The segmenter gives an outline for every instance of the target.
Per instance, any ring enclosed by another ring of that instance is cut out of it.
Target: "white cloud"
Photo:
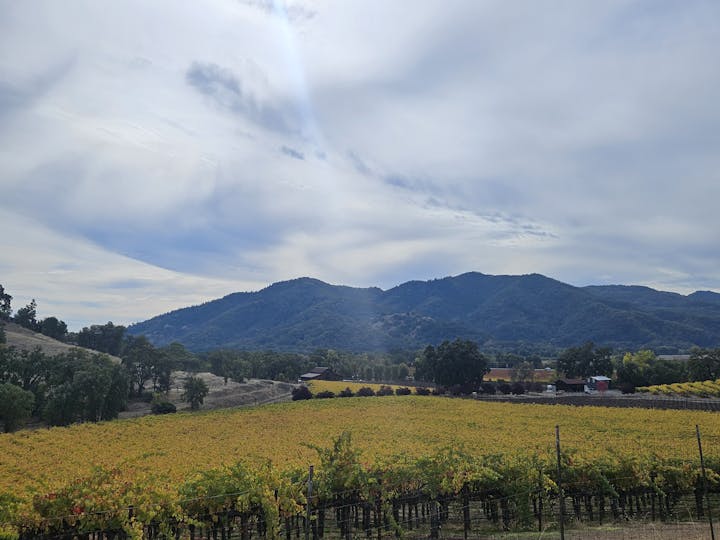
[[[0,11],[0,223],[3,232],[0,282],[19,298],[34,296],[59,316],[80,323],[142,319],[176,306],[304,274],[339,283],[391,286],[402,281],[477,270],[490,273],[541,272],[572,283],[634,282],[683,291],[720,287],[716,202],[720,196],[720,110],[716,106],[720,72],[716,67],[715,27],[720,7],[713,1],[693,0],[678,5],[617,0],[601,3],[466,1],[403,3],[224,0],[188,4],[130,1],[110,5],[80,0],[71,3],[3,4]]]
[[[109,319],[118,324],[132,323],[147,318],[149,307],[156,314],[191,305],[195,305],[224,295],[233,290],[256,290],[264,286],[265,282],[248,279],[228,280],[212,279],[169,271],[111,252],[80,238],[58,234],[18,215],[0,211],[4,234],[0,236],[0,253],[12,255],[0,262],[0,272],[7,292],[13,295],[13,307],[17,309],[28,303],[32,297],[37,299],[39,318],[54,315],[62,318],[76,330],[89,323],[104,323]]]

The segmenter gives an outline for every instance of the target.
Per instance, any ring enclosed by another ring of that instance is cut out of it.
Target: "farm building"
[[[316,367],[310,371],[310,372],[300,375],[300,380],[304,382],[315,380],[328,380],[333,381],[338,380],[342,380],[342,377],[333,372],[331,368],[327,367]]]
[[[605,376],[593,376],[589,377],[586,384],[587,388],[586,390],[592,392],[594,391],[603,392],[608,390],[611,379]]]
[[[556,380],[555,384],[557,391],[572,392],[583,392],[586,384],[586,381],[583,379],[579,379],[564,378]]]

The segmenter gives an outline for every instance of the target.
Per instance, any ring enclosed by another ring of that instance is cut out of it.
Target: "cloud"
[[[304,154],[301,152],[284,145],[280,147],[280,151],[284,154],[292,158],[300,160],[304,160],[305,158]]]
[[[250,7],[261,10],[267,14],[285,19],[291,21],[307,20],[311,19],[317,15],[317,11],[311,8],[298,3],[288,2],[284,2],[277,0],[240,0],[241,3]]]
[[[212,63],[204,63],[194,62],[187,71],[186,79],[189,85],[208,97],[219,107],[244,116],[265,129],[292,134],[296,131],[281,111],[269,105],[259,104],[255,98],[243,90],[240,80],[229,70]]]
[[[601,3],[427,1],[413,9],[387,2],[336,3],[212,0],[204,4],[130,1],[109,5],[81,0],[70,5],[6,3],[0,7],[0,223],[3,233],[2,284],[19,298],[32,297],[77,324],[142,319],[174,306],[305,274],[337,283],[390,286],[409,279],[425,279],[475,270],[490,273],[540,272],[574,284],[612,282],[648,284],[683,292],[720,287],[716,202],[720,197],[720,110],[716,106],[720,75],[715,66],[717,2],[690,0],[681,5],[614,0]]]
[[[112,320],[119,324],[126,324],[145,319],[150,306],[159,313],[190,305],[195,305],[223,295],[232,290],[256,290],[265,285],[264,281],[242,280],[226,280],[170,271],[107,250],[80,237],[69,237],[55,232],[17,214],[0,211],[4,234],[0,236],[0,252],[13,255],[2,266],[2,283],[13,296],[13,309],[21,307],[33,298],[37,298],[39,318],[55,315],[64,320],[75,330],[92,323],[100,323]]]

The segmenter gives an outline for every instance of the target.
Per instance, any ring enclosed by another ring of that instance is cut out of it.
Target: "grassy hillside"
[[[64,353],[73,348],[79,348],[76,346],[61,342],[39,333],[34,332],[14,323],[5,323],[5,329],[7,342],[6,345],[14,347],[21,350],[32,350],[38,347],[47,355],[51,356]],[[116,357],[110,357],[119,362],[121,360]],[[85,349],[92,353],[97,352]]]

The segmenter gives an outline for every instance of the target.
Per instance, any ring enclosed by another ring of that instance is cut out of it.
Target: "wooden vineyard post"
[[[655,483],[657,475],[656,471],[652,470],[650,474],[651,484],[651,520],[655,522],[656,516],[656,487]]]
[[[542,519],[543,505],[543,476],[542,469],[538,469],[538,531],[542,533],[543,527]]]
[[[556,425],[556,443],[557,465],[557,479],[560,501],[560,539],[565,540],[564,529],[565,510],[564,493],[562,485],[562,478],[561,474],[562,470],[561,463],[560,438],[559,425]]]
[[[430,527],[431,525],[430,538],[433,539],[439,539],[440,516],[440,512],[439,505],[435,497],[433,497],[430,502]]]
[[[462,488],[462,495],[463,517],[463,536],[464,540],[467,540],[471,525],[470,516],[470,502],[469,487],[467,483],[465,483]]]
[[[708,519],[710,527],[711,539],[715,540],[714,529],[710,503],[707,490],[707,479],[702,448],[699,426],[696,423],[696,434],[698,443],[703,483],[703,496],[706,502]]]
[[[311,503],[313,483],[314,466],[310,465],[309,469],[309,473],[307,491],[306,514],[305,540],[309,540],[310,536],[311,512]]]

